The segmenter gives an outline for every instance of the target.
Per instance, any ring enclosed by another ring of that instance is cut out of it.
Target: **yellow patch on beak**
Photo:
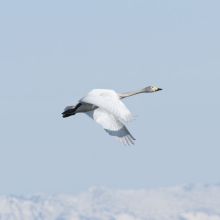
[[[159,89],[157,87],[153,87],[155,90],[156,91]]]

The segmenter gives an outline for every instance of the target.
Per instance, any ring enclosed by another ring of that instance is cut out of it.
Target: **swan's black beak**
[[[155,91],[163,90],[161,88],[153,87]]]

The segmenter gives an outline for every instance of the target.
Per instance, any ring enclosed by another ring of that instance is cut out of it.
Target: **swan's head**
[[[149,92],[154,92],[162,90],[163,89],[151,86],[146,87],[144,90],[146,91],[144,92],[151,93]]]

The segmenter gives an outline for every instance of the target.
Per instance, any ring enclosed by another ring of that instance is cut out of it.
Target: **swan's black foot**
[[[64,115],[61,117],[65,118],[70,116],[75,115],[75,113],[69,114],[61,113]]]

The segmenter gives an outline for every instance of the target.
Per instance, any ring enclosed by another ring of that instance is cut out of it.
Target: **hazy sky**
[[[103,186],[115,189],[134,189],[171,186],[192,183],[216,183],[220,181],[219,169],[220,165],[219,105],[220,65],[220,1],[203,1],[199,0],[189,1],[149,1],[145,0],[135,1],[56,1],[1,1],[0,6],[0,77],[1,83],[0,90],[1,98],[0,119],[1,123],[0,156],[0,195],[38,193],[77,193],[93,186]],[[66,106],[74,104],[91,90],[95,88],[112,89],[119,93],[143,88],[150,85],[163,88],[163,91],[151,94],[142,94],[122,100],[132,113],[138,115],[137,120],[125,124],[133,136],[137,139],[134,146],[130,147],[123,146],[105,132],[102,127],[83,114],[63,119],[60,115]]]

